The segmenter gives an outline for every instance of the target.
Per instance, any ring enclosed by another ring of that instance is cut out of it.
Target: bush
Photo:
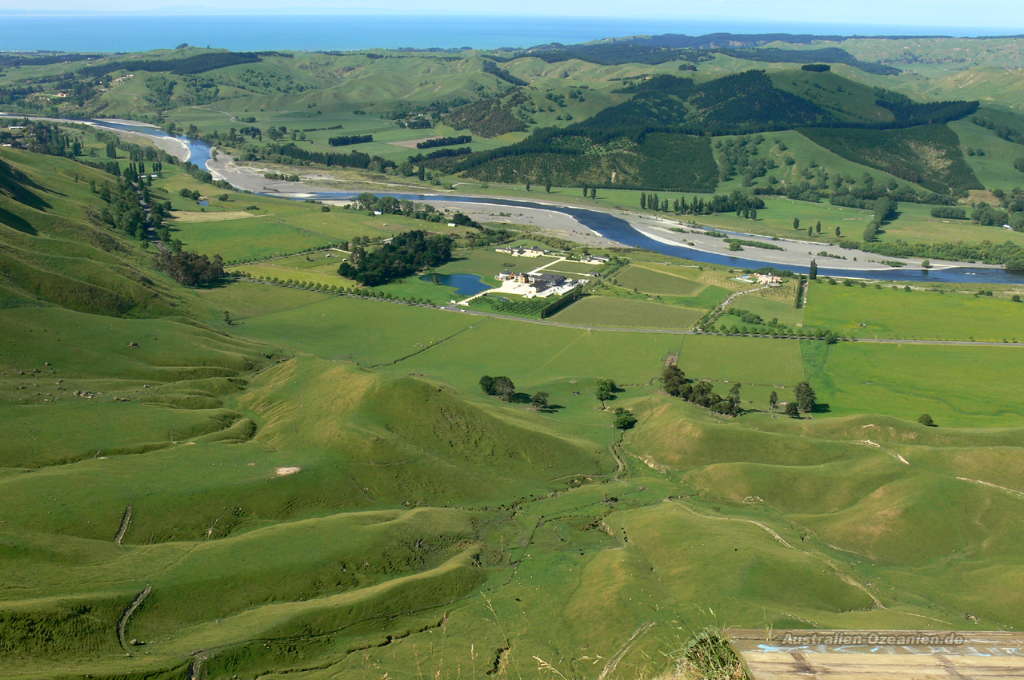
[[[623,430],[631,429],[637,424],[637,419],[633,413],[623,408],[618,408],[615,410],[614,425],[616,429]]]

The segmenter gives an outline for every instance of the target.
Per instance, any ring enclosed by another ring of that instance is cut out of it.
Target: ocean
[[[373,48],[472,48],[526,47],[554,42],[567,44],[628,35],[675,33],[694,35],[716,32],[751,33],[776,32],[855,35],[1006,35],[1007,28],[952,28],[749,22],[646,18],[612,18],[374,15],[286,16],[129,16],[107,15],[67,16],[0,13],[0,51],[22,51],[41,50],[127,52],[174,47],[181,43],[243,51],[274,50],[359,50]]]

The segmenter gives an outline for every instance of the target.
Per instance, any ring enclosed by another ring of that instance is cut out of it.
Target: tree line
[[[351,145],[363,143],[372,142],[374,139],[372,134],[368,134],[366,135],[352,135],[331,137],[328,141],[330,146],[334,147]]]
[[[708,199],[696,195],[689,203],[684,195],[669,202],[669,198],[663,197],[656,193],[641,192],[640,199],[641,208],[664,212],[670,212],[681,215],[705,215],[731,212],[735,212],[741,216],[756,219],[757,210],[765,208],[764,200],[756,196],[752,196],[741,191],[737,190],[728,195],[715,195]]]
[[[439,137],[420,141],[416,145],[416,149],[425,149],[446,146],[465,144],[472,142],[472,135],[460,135],[462,136]]]

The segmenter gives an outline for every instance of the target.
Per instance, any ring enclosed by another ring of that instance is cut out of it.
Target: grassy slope
[[[1019,500],[978,481],[1024,489],[1016,429],[1022,420],[1019,399],[1008,381],[1019,350],[806,344],[751,339],[586,332],[499,321],[248,284],[192,293],[180,290],[147,269],[146,258],[127,243],[115,257],[158,281],[158,299],[211,325],[228,309],[241,325],[207,328],[175,318],[120,319],[38,305],[1,310],[7,341],[0,345],[3,406],[19,437],[1,449],[2,522],[0,621],[6,673],[13,677],[106,676],[135,671],[183,678],[197,649],[211,650],[202,663],[211,677],[305,669],[301,677],[365,678],[367,669],[396,678],[439,672],[480,678],[495,662],[511,677],[550,677],[534,656],[570,677],[595,678],[640,625],[655,623],[623,656],[612,678],[651,676],[691,632],[706,624],[880,628],[963,628],[968,611],[987,629],[1021,627]],[[741,381],[745,407],[763,408],[772,389],[787,398],[794,384],[808,375],[833,412],[797,422],[756,412],[737,420],[716,418],[659,394],[652,381],[671,354],[690,376],[711,379],[720,393]],[[623,285],[609,290],[695,298],[737,289],[726,272],[678,267],[654,257],[617,274]],[[828,292],[927,297],[920,315],[891,322],[921,326],[980,302],[990,333],[1006,301],[828,286]],[[598,377],[612,377],[626,388],[612,404],[635,409],[641,424],[624,438],[621,474],[606,447],[617,438],[592,393]],[[560,409],[548,414],[486,398],[476,384],[481,373],[510,375],[522,391],[547,390]],[[148,643],[125,657],[112,630],[125,605],[147,584],[154,590],[127,633]],[[71,196],[77,189],[68,173],[36,171],[41,185]],[[123,547],[110,540],[128,503],[135,513]],[[755,312],[781,311],[782,299],[746,299]],[[907,421],[930,411],[942,427],[930,430]],[[100,391],[98,399],[76,399],[57,387],[60,379],[67,390]],[[270,367],[270,348],[283,348],[291,358]],[[24,213],[41,233],[48,213]],[[80,219],[80,208],[67,204],[62,219]],[[865,297],[860,308],[886,308]],[[266,232],[250,248],[277,238]],[[19,286],[21,302],[36,297]]]
[[[967,161],[986,188],[1007,190],[1024,185],[1024,174],[1013,167],[1013,162],[1019,158],[1024,157],[1024,145],[1017,144],[1001,139],[992,131],[981,127],[968,120],[954,122],[949,125],[957,134],[964,148],[981,149],[986,155],[964,155]],[[981,110],[979,116],[993,116],[987,110]]]

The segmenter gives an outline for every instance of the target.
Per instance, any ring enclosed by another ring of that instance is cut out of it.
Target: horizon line
[[[258,13],[245,13],[237,11],[153,10],[128,11],[124,10],[109,11],[57,10],[0,9],[0,16],[31,18],[131,17],[135,18],[196,17],[227,17],[246,18],[269,17],[338,17],[351,16],[392,18],[413,15],[420,17],[455,18],[515,18],[607,20],[622,19],[637,22],[649,20],[663,24],[667,21],[703,23],[730,22],[745,27],[761,24],[768,26],[815,27],[819,29],[826,27],[856,27],[862,30],[870,26],[885,29],[945,30],[956,29],[958,34],[910,35],[906,37],[963,38],[1024,38],[1024,26],[1011,29],[1002,29],[990,26],[934,25],[846,21],[839,22],[768,19],[738,19],[730,17],[643,16],[555,14],[465,13],[445,13],[418,11],[391,12],[376,10],[278,12],[263,9]],[[779,33],[801,35],[799,31],[781,29],[749,32],[718,30],[713,33],[732,33],[736,35],[767,33]],[[843,37],[876,37],[859,32],[854,34],[835,33]],[[964,31],[995,31],[965,36]],[[823,35],[817,31],[805,31],[806,35]],[[665,31],[661,33],[651,32],[643,35],[655,35],[672,33]],[[889,37],[879,33],[877,37]]]

